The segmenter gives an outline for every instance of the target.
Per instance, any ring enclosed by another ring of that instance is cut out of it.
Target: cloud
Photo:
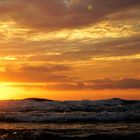
[[[107,40],[99,41],[95,43],[90,42],[90,41],[85,43],[77,42],[75,44],[75,48],[73,48],[71,47],[73,43],[74,42],[66,42],[61,44],[65,46],[66,49],[67,45],[69,47],[67,50],[63,50],[63,51],[64,52],[58,51],[62,53],[57,54],[59,53],[49,55],[42,53],[41,55],[41,53],[37,55],[33,55],[29,57],[28,56],[28,60],[33,61],[33,60],[38,61],[53,61],[57,62],[62,61],[82,61],[82,60],[86,61],[91,59],[92,58],[109,57],[126,56],[138,54],[140,53],[140,43],[139,36],[134,36],[132,37],[123,38],[111,39]],[[56,45],[58,47],[60,46],[58,44],[58,46]],[[55,46],[55,45],[54,43],[53,46]]]
[[[140,0],[12,0],[0,0],[0,63],[2,68],[0,71],[0,81],[5,82],[58,82],[58,84],[46,86],[46,88],[62,90],[97,89],[114,89],[120,88],[124,89],[131,88],[137,88],[135,79],[111,80],[99,80],[85,81],[85,80],[108,77],[113,77],[117,78],[122,77],[139,77],[139,68],[138,64],[132,64],[132,60],[138,63],[139,55],[134,54],[140,54],[139,25],[139,12]],[[127,62],[122,60],[124,58],[128,60]],[[78,76],[81,81],[77,82]],[[71,64],[74,68],[67,66]],[[107,57],[109,61],[114,60],[111,62],[107,62]],[[4,66],[8,64],[8,68]],[[100,62],[97,60],[103,60]],[[128,67],[130,71],[127,71]]]
[[[98,80],[91,81],[92,84],[93,82],[93,87],[91,88],[100,89],[139,89],[140,87],[140,79],[134,79],[124,78],[126,79],[116,80],[112,80],[108,79]]]
[[[69,66],[63,65],[51,65],[46,66],[42,65],[44,66],[23,66],[15,69],[13,68],[5,68],[5,71],[1,72],[0,73],[0,77],[1,77],[0,81],[3,82],[9,81],[10,82],[42,82],[54,82],[71,80],[71,77],[67,76],[66,73],[68,74],[71,69]]]
[[[119,90],[119,89],[123,90],[132,89],[140,89],[140,79],[125,78],[120,80],[104,79],[98,79],[89,81],[69,82],[58,82],[51,84],[49,84],[49,83],[45,85],[46,84],[40,85],[42,84],[37,85],[36,83],[36,85],[32,84],[32,85],[27,84],[23,84],[13,85],[15,87],[30,88],[28,89],[33,88],[38,88],[46,90],[63,90],[61,91],[66,90],[103,90],[107,89],[109,90],[114,89]]]
[[[68,83],[61,84],[51,85],[46,86],[46,89],[61,90],[96,90],[113,89],[140,89],[140,79],[128,79],[130,78],[126,79],[117,80],[105,79],[88,81],[73,83],[75,82],[71,83],[66,84]]]
[[[22,71],[26,73],[26,72],[29,73],[41,73],[39,72],[44,73],[51,72],[55,72],[60,71],[58,72],[66,71],[70,70],[70,67],[63,65],[51,65],[49,66],[28,66],[22,67],[19,69],[18,70],[18,71]]]
[[[127,9],[140,4],[140,0],[104,0],[106,1],[100,0],[80,0],[76,2],[70,3],[70,0],[40,0],[41,1],[35,0],[20,0],[10,1],[6,0],[0,3],[0,15],[5,16],[5,15],[9,18],[23,26],[30,28],[39,29],[45,29],[52,30],[70,28],[77,28],[85,26],[92,24],[94,24],[102,20],[109,15],[115,13],[126,10]],[[88,8],[89,5],[93,7],[90,11]]]

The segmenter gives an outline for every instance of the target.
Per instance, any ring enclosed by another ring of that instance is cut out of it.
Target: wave
[[[118,99],[103,100],[97,101],[90,101],[86,100],[82,101],[58,101],[46,100],[30,98],[30,99],[19,100],[7,101],[0,101],[0,121],[3,122],[3,121],[8,122],[98,122],[127,121],[140,121],[140,101],[133,101]]]

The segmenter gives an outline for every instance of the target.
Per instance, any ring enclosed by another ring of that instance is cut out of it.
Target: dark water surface
[[[0,101],[0,140],[47,140],[52,139],[50,140],[57,139],[63,140],[72,139],[82,139],[86,140],[89,139],[93,140],[93,139],[122,140],[129,140],[131,139],[136,140],[140,140],[140,101],[136,101],[126,100],[116,98],[107,100],[93,101],[81,100],[83,101],[52,101],[44,99],[37,99],[33,98],[33,99],[18,100]]]
[[[43,140],[55,138],[58,139],[99,139],[97,138],[105,139],[103,138],[112,139],[140,139],[140,123],[0,123],[0,140]]]

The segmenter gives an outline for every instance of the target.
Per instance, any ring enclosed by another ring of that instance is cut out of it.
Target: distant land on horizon
[[[25,98],[19,99],[15,99],[1,100],[0,101],[20,101],[24,100],[22,101],[26,100],[39,102],[50,101],[50,102],[57,101],[63,101],[61,102],[66,101],[100,101],[113,100],[128,101],[140,101],[140,99],[129,99],[119,98],[115,98],[101,99],[83,99],[79,100],[81,99],[77,100],[54,100],[46,98],[42,98],[32,97],[30,98]]]

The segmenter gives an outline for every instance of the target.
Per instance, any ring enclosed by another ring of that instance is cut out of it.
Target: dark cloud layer
[[[46,86],[46,89],[61,90],[95,90],[112,89],[140,89],[140,79],[124,79],[118,80],[104,79],[98,80],[99,79],[95,80],[82,82],[61,84],[61,83],[56,85],[52,85]]]
[[[20,0],[10,1],[6,0],[0,3],[0,15],[2,16],[6,16],[10,19],[11,19],[24,26],[25,26],[38,29],[45,28],[53,30],[55,29],[72,28],[80,27],[96,23],[97,22],[102,20],[109,15],[116,13],[140,4],[140,0],[104,0],[106,1],[100,0],[80,0],[76,2],[70,3],[70,0],[40,0]],[[93,7],[93,9],[89,10],[88,7],[89,5]]]

